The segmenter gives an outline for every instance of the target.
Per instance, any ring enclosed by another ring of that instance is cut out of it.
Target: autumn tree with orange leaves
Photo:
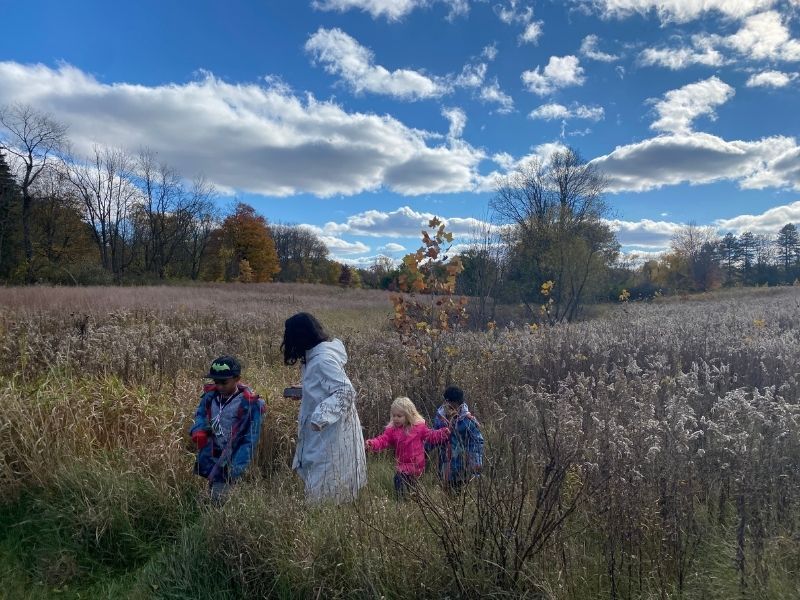
[[[270,282],[280,270],[276,249],[266,219],[256,213],[255,208],[243,203],[239,203],[232,214],[224,220],[220,229],[216,232],[211,245],[213,260],[209,260],[207,279],[247,282]]]

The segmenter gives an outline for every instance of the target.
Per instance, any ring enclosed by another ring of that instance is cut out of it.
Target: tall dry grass
[[[532,331],[526,328],[452,334],[440,371],[464,387],[488,438],[485,474],[461,495],[445,496],[429,475],[413,501],[399,505],[391,497],[391,460],[370,458],[370,485],[357,504],[347,507],[305,507],[300,486],[289,470],[295,432],[296,405],[278,395],[298,374],[280,365],[278,347],[283,319],[299,307],[320,313],[351,354],[348,371],[358,390],[359,411],[368,436],[383,429],[392,397],[408,394],[429,413],[439,401],[425,374],[416,372],[387,327],[385,296],[357,292],[332,299],[313,288],[297,302],[248,299],[240,286],[193,287],[194,303],[180,310],[165,299],[174,289],[118,303],[110,313],[91,300],[127,292],[118,290],[86,295],[88,320],[77,321],[61,295],[75,290],[48,290],[37,302],[3,298],[0,407],[0,577],[10,589],[100,597],[183,598],[214,597],[426,597],[461,596],[665,598],[797,598],[800,561],[800,311],[798,290],[711,297],[699,302],[616,306],[604,319]],[[247,381],[268,400],[268,410],[255,467],[223,510],[212,509],[203,500],[203,484],[191,475],[192,453],[187,434],[207,360],[226,351],[243,356]]]

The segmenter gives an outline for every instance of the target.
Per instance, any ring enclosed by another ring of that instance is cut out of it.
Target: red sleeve
[[[431,445],[442,445],[448,441],[451,433],[448,427],[437,429],[426,429],[425,441]]]
[[[367,440],[366,444],[369,450],[376,452],[384,450],[390,446],[393,446],[395,441],[391,431],[393,426],[388,426],[382,434],[374,438]]]

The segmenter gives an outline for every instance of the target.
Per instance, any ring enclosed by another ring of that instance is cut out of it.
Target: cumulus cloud
[[[747,87],[767,87],[780,88],[789,85],[792,81],[798,77],[798,73],[786,73],[774,70],[770,70],[754,74],[746,82]]]
[[[337,257],[351,255],[362,254],[370,251],[370,247],[360,242],[350,242],[337,237],[325,235],[320,235],[319,238],[326,246],[330,252],[332,254]]]
[[[800,61],[800,40],[792,38],[786,19],[778,11],[769,10],[745,17],[737,32],[726,36],[705,33],[692,36],[690,45],[672,48],[667,47],[647,48],[641,52],[638,58],[639,64],[646,66],[661,66],[676,70],[694,65],[719,66],[731,62],[733,58],[726,58],[719,49],[735,52],[742,58],[757,61]]]
[[[484,47],[481,55],[489,61],[494,61],[498,54],[497,44],[494,43],[485,47]]]
[[[604,119],[604,110],[602,107],[574,104],[569,107],[556,103],[548,103],[540,106],[530,113],[528,117],[532,119],[549,120],[557,120],[584,119],[598,121]]]
[[[626,18],[634,14],[646,16],[654,12],[663,23],[672,22],[685,23],[703,17],[708,13],[713,12],[729,18],[739,19],[773,6],[779,0],[576,0],[579,4],[593,8],[602,16],[606,18]]]
[[[581,55],[589,59],[604,62],[613,62],[621,58],[617,55],[603,52],[598,49],[599,41],[600,41],[598,36],[594,34],[590,34],[585,37],[581,43],[580,52]]]
[[[414,100],[441,96],[449,91],[449,86],[420,72],[408,69],[398,69],[391,72],[382,66],[374,64],[374,54],[348,34],[339,29],[327,29],[321,28],[305,43],[305,50],[314,57],[315,62],[323,65],[326,71],[341,78],[356,93],[368,92],[387,95],[403,99]]]
[[[660,66],[675,70],[683,69],[693,65],[718,66],[725,64],[727,59],[716,49],[708,38],[701,36],[692,36],[692,46],[686,47],[671,48],[665,47],[644,49],[638,56],[638,64],[645,66]]]
[[[481,88],[479,97],[483,102],[498,105],[496,111],[501,114],[506,114],[511,113],[514,109],[514,101],[509,95],[502,91],[496,78],[493,82]]]
[[[341,223],[331,222],[322,227],[304,225],[327,239],[330,234],[337,239],[341,235],[358,235],[362,236],[417,239],[433,214],[419,211],[406,206],[387,212],[374,210],[351,216]],[[625,255],[636,255],[642,261],[654,258],[668,249],[672,238],[687,224],[676,222],[643,218],[637,221],[618,219],[606,220],[607,225],[614,231]],[[787,223],[800,221],[800,200],[790,204],[775,207],[756,215],[741,215],[728,219],[715,220],[711,225],[720,232],[731,231],[738,233],[749,231],[756,233],[774,233]],[[495,229],[499,227],[474,218],[452,217],[443,220],[456,235],[456,244],[450,249],[453,254],[466,249],[475,232],[482,228]],[[375,262],[376,256],[353,257],[356,251],[340,251],[333,245],[332,250],[337,259],[351,264],[368,265]],[[405,252],[407,247],[392,241],[376,249],[383,256]]]
[[[351,112],[330,101],[320,101],[310,94],[299,96],[274,79],[262,84],[229,84],[209,75],[191,83],[153,86],[101,82],[69,64],[53,70],[47,66],[0,62],[0,103],[26,102],[48,112],[69,126],[69,134],[77,153],[88,153],[94,141],[134,151],[147,145],[188,177],[201,172],[221,188],[280,196],[304,192],[324,196],[358,193],[383,187],[405,194],[466,191],[474,190],[479,181],[477,166],[485,157],[485,153],[466,144],[429,145],[435,137],[429,132],[411,128],[391,116]]]
[[[519,44],[528,44],[537,45],[540,38],[543,33],[543,21],[534,19],[534,12],[532,6],[528,5],[522,6],[518,0],[508,0],[507,4],[499,4],[495,6],[495,11],[499,19],[508,25],[519,24],[523,25],[523,32],[519,35],[518,40]]]
[[[449,18],[466,14],[469,9],[469,0],[313,0],[312,4],[317,10],[345,12],[354,9],[369,13],[374,18],[385,18],[389,21],[398,21],[416,9],[430,6],[436,3],[445,4],[449,9]]]
[[[404,238],[418,238],[422,230],[427,228],[427,224],[435,215],[429,212],[420,212],[407,206],[403,206],[393,211],[370,210],[350,216],[343,222],[329,222],[321,227],[310,225],[304,225],[319,235],[328,235],[332,236],[353,235],[369,237]],[[439,219],[446,224],[448,230],[457,236],[469,236],[481,226],[487,226],[481,220],[470,217],[456,217],[444,218],[438,214]]]
[[[529,43],[527,44],[537,45],[539,39],[543,33],[543,21],[534,21],[527,24],[522,34],[520,34],[519,39],[520,43]]]
[[[527,70],[520,76],[529,91],[541,96],[550,94],[561,88],[572,86],[580,86],[585,82],[584,71],[577,57],[572,55],[562,57],[552,56],[543,70],[540,65],[533,71]]]
[[[622,246],[633,246],[641,248],[663,248],[668,246],[674,234],[678,232],[683,224],[665,221],[655,221],[648,219],[643,219],[639,221],[610,220],[606,222],[616,234],[618,240]]]
[[[720,219],[715,222],[715,226],[722,230],[740,233],[747,231],[766,234],[778,232],[786,223],[800,223],[800,200],[789,204],[771,208],[762,213],[755,215],[747,214],[728,219]]]
[[[516,158],[509,154],[504,152],[492,155],[491,160],[499,166],[500,170],[495,170],[486,175],[479,178],[479,182],[475,191],[490,192],[494,192],[499,181],[500,181],[511,172],[529,163],[533,160],[537,160],[541,163],[547,163],[555,152],[565,152],[568,148],[559,141],[540,144],[530,149],[529,153],[519,158]]]
[[[699,116],[706,115],[713,119],[715,115],[714,108],[726,102],[736,93],[733,88],[715,76],[708,79],[687,85],[675,90],[671,90],[664,95],[663,99],[656,102],[654,108],[659,117],[655,122],[651,124],[651,128],[671,133],[684,133],[690,131],[694,120]]]
[[[596,158],[591,162],[604,171],[609,180],[609,190],[613,192],[626,191],[645,191],[682,183],[701,184],[724,180],[737,182],[743,189],[762,189],[768,187],[786,187],[800,190],[800,148],[793,137],[773,136],[754,141],[729,141],[707,133],[689,132],[660,136],[636,143],[618,147],[607,155]]]
[[[455,77],[454,84],[459,87],[472,88],[480,87],[483,83],[487,72],[488,66],[486,63],[467,63],[462,69],[461,73]]]
[[[460,138],[463,132],[467,119],[465,112],[459,108],[442,108],[442,115],[448,120],[450,124],[448,136],[451,140],[454,139]]]
[[[726,37],[712,36],[711,39],[731,48],[740,54],[754,60],[765,60],[800,61],[800,40],[793,39],[789,30],[781,14],[773,10],[750,16],[744,22],[742,26],[736,33]]]

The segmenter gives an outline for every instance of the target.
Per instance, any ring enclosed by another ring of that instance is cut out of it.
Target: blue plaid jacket
[[[449,444],[439,449],[439,475],[444,481],[455,482],[467,480],[476,472],[482,469],[484,440],[479,424],[469,411],[466,402],[460,406],[457,415],[448,420],[444,405],[439,408],[433,422],[434,429],[449,427],[451,431]]]

